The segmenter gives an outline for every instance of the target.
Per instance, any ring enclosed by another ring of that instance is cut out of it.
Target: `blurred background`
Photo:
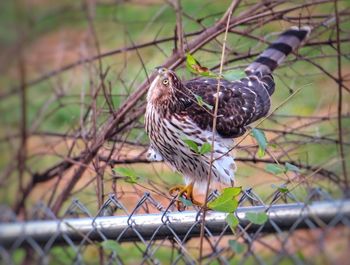
[[[187,0],[180,1],[148,0],[99,0],[65,1],[36,0],[10,1],[0,1],[0,204],[6,208],[1,215],[3,221],[15,220],[50,219],[48,212],[56,217],[81,216],[81,212],[65,212],[73,202],[79,201],[95,217],[112,193],[129,211],[133,210],[145,192],[149,192],[156,202],[166,207],[173,199],[167,192],[171,186],[182,183],[182,176],[161,162],[149,163],[145,156],[148,146],[148,138],[144,130],[145,95],[155,67],[162,65],[174,69],[183,80],[195,77],[185,66],[185,53],[189,52],[203,65],[215,72],[219,69],[225,23],[220,27],[220,21],[233,1]],[[308,41],[296,54],[291,55],[275,73],[276,91],[272,98],[273,105],[269,117],[255,125],[265,133],[268,145],[265,155],[259,156],[257,140],[249,134],[235,140],[238,144],[232,152],[238,162],[236,184],[244,189],[252,188],[262,201],[269,203],[274,193],[283,187],[285,192],[293,194],[293,200],[304,202],[313,191],[321,190],[334,200],[350,196],[350,61],[350,1],[309,0],[305,1],[265,1],[239,0],[231,18],[224,62],[224,78],[234,80],[244,76],[243,69],[281,32],[291,26],[308,25],[315,27]],[[306,264],[346,264],[349,247],[349,229],[333,228],[329,235],[326,230],[308,231],[290,235],[291,246],[288,250]],[[68,248],[57,247],[45,252],[50,264],[71,264],[76,261]],[[250,243],[249,248],[263,256],[262,260],[269,262],[283,244],[271,235],[266,241],[278,250],[267,249],[261,242]],[[126,264],[141,264],[143,250],[128,242],[119,258]],[[29,250],[12,248],[8,255],[15,264],[35,264],[38,260]],[[101,247],[92,245],[82,248],[82,262],[88,264],[101,264]],[[170,242],[163,244],[156,261],[166,264],[171,251],[175,249]],[[140,213],[159,213],[156,204],[140,209]],[[186,245],[190,253],[197,257],[196,243],[191,242],[193,249]],[[126,214],[111,207],[109,215],[121,215]],[[235,264],[238,260],[223,251],[230,263]],[[255,260],[246,256],[246,264],[257,264]],[[226,249],[228,240],[217,243]],[[294,264],[294,260],[286,259],[283,264]],[[308,249],[304,245],[306,239],[310,240]],[[211,264],[222,264],[214,259]],[[284,165],[291,165],[285,171]],[[170,209],[177,211],[173,204]]]

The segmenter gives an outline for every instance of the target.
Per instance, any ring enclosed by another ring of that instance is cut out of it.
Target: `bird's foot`
[[[183,197],[188,200],[194,205],[201,207],[203,206],[203,204],[195,200],[193,196],[193,183],[190,184],[185,186],[186,185],[177,185],[168,190],[171,196],[175,196],[177,194],[178,199],[176,203],[177,205],[177,209],[179,210],[184,208],[183,202],[180,200],[179,199],[179,198]]]

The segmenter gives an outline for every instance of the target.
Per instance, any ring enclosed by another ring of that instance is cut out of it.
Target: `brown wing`
[[[255,121],[263,117],[268,113],[270,106],[270,96],[269,92],[273,91],[274,87],[274,83],[271,75],[266,75],[262,77],[251,75],[236,81],[232,82],[225,80],[220,81],[219,105],[218,110],[218,116],[216,130],[223,137],[237,137],[242,135],[246,130],[246,126]],[[184,86],[190,91],[190,94],[196,95],[201,97],[205,103],[214,107],[217,94],[217,79],[209,78],[198,78],[184,82]],[[195,96],[193,101],[192,99],[192,104],[188,104],[184,110],[183,114],[188,116],[202,129],[211,129],[213,122],[213,115],[207,112],[213,113],[205,104],[201,106],[195,102]]]

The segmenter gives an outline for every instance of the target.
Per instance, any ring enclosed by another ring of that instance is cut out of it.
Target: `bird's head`
[[[166,68],[162,67],[156,67],[157,75],[154,80],[151,84],[148,92],[147,99],[148,102],[155,105],[160,105],[169,104],[175,97],[176,92],[181,86],[181,81],[174,72]]]

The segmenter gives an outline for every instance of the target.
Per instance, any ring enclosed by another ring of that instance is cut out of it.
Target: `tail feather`
[[[298,48],[308,36],[311,31],[311,27],[305,26],[300,28],[296,27],[293,27],[284,32],[279,36],[277,40],[272,43],[257,59],[245,69],[246,75],[254,74],[258,72],[263,75],[272,73],[283,61],[290,53]]]

